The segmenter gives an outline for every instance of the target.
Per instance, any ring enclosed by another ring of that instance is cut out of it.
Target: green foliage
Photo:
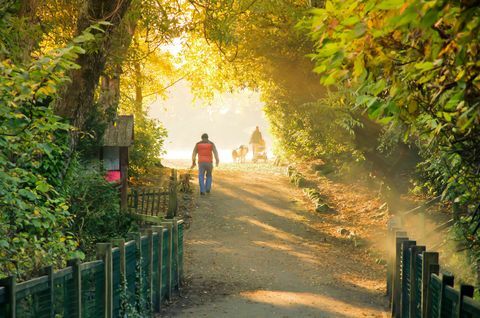
[[[72,222],[67,203],[61,193],[62,177],[68,152],[68,135],[70,127],[52,112],[51,102],[58,90],[68,79],[64,72],[75,67],[73,61],[82,50],[78,47],[72,46],[39,58],[25,67],[19,66],[4,60],[0,65],[0,220],[0,259],[1,275],[16,274],[20,275],[37,270],[47,264],[60,264],[67,256],[71,256],[77,244],[72,236],[67,234],[66,230]]]
[[[356,104],[362,106],[371,118],[385,125],[400,122],[406,125],[405,138],[410,138],[422,148],[425,155],[425,163],[433,174],[428,178],[432,182],[441,181],[435,187],[446,187],[449,197],[453,191],[459,194],[454,200],[466,203],[478,199],[478,181],[474,181],[479,161],[480,114],[478,64],[480,17],[480,8],[472,4],[460,2],[434,1],[425,2],[411,1],[386,1],[367,0],[363,1],[327,1],[324,9],[313,9],[313,16],[306,24],[318,46],[312,57],[316,62],[315,71],[321,74],[323,84],[328,85],[341,82],[352,84],[357,93]],[[449,169],[448,160],[443,164],[437,158],[456,160],[462,168]],[[441,169],[446,176],[438,179],[436,168]]]
[[[85,254],[90,257],[95,256],[95,244],[101,242],[109,242],[112,238],[119,237],[125,237],[129,231],[135,229],[135,220],[134,216],[126,211],[121,211],[119,199],[119,189],[113,184],[106,181],[102,172],[100,163],[82,164],[75,162],[64,185],[67,192],[68,202],[73,221],[70,230],[75,238],[79,243],[79,249]]]
[[[419,167],[421,174],[419,185],[433,194],[442,194],[444,199],[460,204],[467,213],[474,211],[480,199],[480,180],[477,175],[480,162],[480,96],[479,56],[480,7],[473,1],[424,1],[402,0],[398,1],[378,0],[346,1],[334,0],[325,2],[325,7],[312,10],[312,17],[303,21],[298,26],[309,31],[316,46],[315,51],[311,56],[316,64],[315,71],[320,74],[322,83],[326,85],[346,85],[356,92],[356,105],[364,110],[370,118],[387,127],[387,132],[402,131],[402,139],[416,145],[420,150],[423,160]],[[478,246],[478,231],[471,232],[471,228],[460,221],[459,226],[472,235],[464,235],[464,239],[471,243],[470,247]]]
[[[164,142],[167,136],[167,131],[159,121],[145,117],[143,120],[136,123],[135,130],[135,141],[130,153],[130,167],[132,175],[137,176],[147,173],[148,169],[156,165],[160,165],[160,157],[164,152]]]
[[[311,158],[321,158],[325,160],[334,160],[343,159],[356,160],[360,158],[354,144],[354,129],[361,126],[360,122],[356,119],[357,115],[351,110],[350,96],[342,91],[335,93],[329,93],[326,97],[313,102],[296,105],[275,103],[267,104],[265,112],[271,123],[273,132],[278,138],[284,152],[290,157]]]

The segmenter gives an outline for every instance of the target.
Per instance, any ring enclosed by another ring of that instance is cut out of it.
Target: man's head
[[[256,126],[256,131],[259,131],[259,126]]]
[[[205,133],[201,135],[201,139],[204,141],[208,140],[209,138],[207,133]]]

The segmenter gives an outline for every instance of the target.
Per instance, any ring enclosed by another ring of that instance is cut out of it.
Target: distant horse
[[[246,159],[246,155],[247,155],[249,150],[247,146],[243,145],[240,146],[240,147],[232,151],[232,157],[234,162],[243,163],[245,163]]]

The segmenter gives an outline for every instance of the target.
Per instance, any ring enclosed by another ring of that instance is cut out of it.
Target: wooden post
[[[402,242],[401,249],[402,266],[400,286],[401,286],[400,299],[399,303],[400,317],[408,317],[409,311],[410,302],[409,294],[405,294],[406,286],[410,283],[409,279],[411,278],[404,275],[407,270],[411,276],[410,269],[410,262],[407,262],[407,258],[409,258],[410,254],[409,248],[416,245],[416,241],[408,240]],[[410,291],[411,293],[411,288]]]
[[[173,251],[175,251],[175,255],[174,255],[176,262],[177,266],[176,267],[176,273],[177,282],[176,280],[177,286],[177,291],[180,292],[180,272],[179,251],[179,240],[178,219],[176,218],[174,219],[173,234],[173,244],[174,246]]]
[[[122,211],[125,211],[128,207],[127,203],[128,191],[128,147],[119,147],[120,162],[121,184],[121,207]]]
[[[401,286],[400,282],[401,282],[400,272],[401,260],[401,249],[403,242],[409,239],[406,237],[400,237],[396,236],[394,272],[393,287],[392,311],[393,317],[400,318],[400,306]]]
[[[67,266],[71,266],[72,268],[73,283],[74,287],[73,291],[75,294],[75,298],[74,305],[75,303],[74,316],[76,318],[81,318],[82,316],[82,298],[81,281],[80,260],[78,259],[72,259],[67,262]]]
[[[152,201],[151,214],[153,216],[157,215],[156,214],[155,212],[155,208],[156,198],[157,194],[155,189],[153,189]]]
[[[44,275],[48,276],[48,283],[50,302],[50,306],[49,310],[50,314],[50,317],[54,317],[55,307],[55,303],[54,280],[54,271],[53,266],[48,266],[43,269],[43,271]]]
[[[144,214],[147,215],[149,215],[150,202],[151,198],[151,189],[147,189],[146,192],[146,205],[144,210]]]
[[[162,190],[160,189],[158,194],[157,197],[157,207],[155,212],[155,216],[161,216],[160,212],[161,210],[161,197],[164,196],[160,193],[162,193]]]
[[[117,247],[118,247],[119,251],[120,265],[120,269],[121,277],[122,279],[126,277],[126,269],[125,250],[125,240],[123,239],[113,239],[112,242],[113,245]]]
[[[138,213],[138,206],[139,200],[138,193],[138,189],[134,188],[133,190],[134,198],[134,204],[133,202],[135,213]]]
[[[440,318],[442,315],[442,306],[444,306],[443,301],[444,296],[445,292],[445,287],[448,286],[453,287],[454,285],[454,278],[453,276],[444,274],[443,276],[442,274],[442,284],[440,297],[439,316],[438,318]]]
[[[458,309],[457,313],[457,317],[463,317],[462,314],[464,302],[464,296],[473,298],[474,292],[474,287],[470,285],[467,285],[461,284],[460,289],[460,293],[458,305],[457,307]]]
[[[149,261],[148,270],[148,282],[146,282],[148,285],[149,293],[148,297],[150,298],[148,300],[150,308],[153,308],[153,256],[153,232],[152,228],[147,230],[148,244]]]
[[[113,318],[113,277],[112,248],[112,243],[97,243],[96,247],[97,249],[97,259],[104,261],[105,273],[105,282],[104,286],[105,292],[105,318]]]
[[[140,212],[139,212],[140,214],[144,214],[145,197],[145,190],[146,189],[142,188],[141,199],[142,202]]]
[[[392,290],[393,268],[394,250],[394,244],[395,234],[397,230],[400,230],[397,228],[393,227],[388,231],[387,238],[387,244],[386,248],[387,252],[387,289],[386,293],[388,297],[391,306]]]
[[[423,318],[427,318],[427,306],[428,308],[427,300],[428,290],[430,282],[430,278],[431,274],[430,269],[431,265],[438,264],[439,255],[435,252],[425,252],[425,251],[421,254],[423,255],[422,264],[422,293],[421,306],[422,310]]]
[[[427,292],[427,298],[426,307],[425,309],[427,317],[431,317],[432,315],[433,303],[434,299],[433,298],[431,286],[431,282],[432,278],[431,279],[432,274],[436,274],[437,276],[439,275],[440,267],[438,264],[432,264],[429,269],[429,273],[430,273],[428,280],[429,280],[429,286]]]
[[[416,256],[426,250],[425,246],[412,246],[410,249],[410,286],[412,290],[410,294],[410,316],[408,317],[417,318],[421,318],[415,316],[416,312],[416,306],[417,304],[415,295],[416,283],[416,279],[419,274],[415,265],[416,263]]]
[[[158,269],[157,281],[152,282],[152,284],[156,285],[158,288],[159,292],[157,301],[158,305],[158,307],[153,309],[157,312],[160,312],[162,299],[162,276],[163,254],[163,247],[162,249],[163,241],[163,227],[161,226],[153,226],[152,229],[155,233],[156,232],[159,238],[157,247],[156,245],[152,247],[158,250],[157,256],[158,258],[158,266],[157,271]]]
[[[177,205],[178,207],[177,200],[177,193],[176,189],[177,183],[177,177],[176,170],[172,168],[171,172],[171,176],[169,186],[169,198],[167,216],[168,219],[171,219],[177,215]]]
[[[168,241],[166,242],[162,242],[167,244],[168,254],[166,262],[167,262],[167,296],[168,300],[171,300],[172,296],[172,269],[173,253],[172,249],[173,245],[173,225],[171,221],[166,221],[168,222],[162,222],[162,225],[167,228],[169,234],[168,237]]]
[[[16,276],[14,275],[0,280],[0,285],[1,287],[5,287],[6,291],[6,295],[7,301],[8,306],[7,307],[6,318],[16,318]]]

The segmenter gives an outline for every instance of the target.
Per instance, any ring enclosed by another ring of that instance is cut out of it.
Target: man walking
[[[215,157],[216,165],[217,167],[219,163],[219,158],[217,150],[215,144],[209,140],[208,134],[204,133],[201,137],[202,140],[195,145],[192,155],[192,169],[196,164],[196,158],[198,153],[198,166],[199,170],[198,174],[200,189],[200,194],[205,196],[205,193],[210,193],[211,189],[212,182],[213,160],[213,156]]]

